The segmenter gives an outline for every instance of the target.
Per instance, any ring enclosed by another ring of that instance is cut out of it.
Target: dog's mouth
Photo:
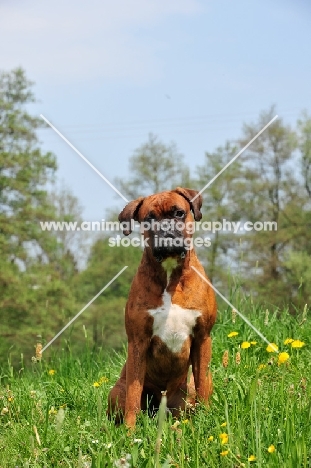
[[[185,258],[186,254],[186,249],[183,243],[183,238],[176,238],[174,239],[169,237],[165,238],[156,236],[154,239],[154,244],[152,250],[154,256],[159,263],[169,257],[178,257]],[[177,240],[177,245],[176,243]]]
[[[154,233],[150,237],[152,252],[157,261],[160,262],[170,257],[176,257],[185,258],[186,254],[189,249],[188,244],[185,238],[180,233],[168,232],[167,231],[163,232],[159,231]]]
[[[173,219],[163,219],[156,221],[151,221],[149,229],[144,229],[145,235],[148,239],[148,245],[151,250],[152,254],[159,263],[168,258],[185,258],[188,251],[193,248],[192,241],[192,237],[186,235],[185,228],[183,224]]]

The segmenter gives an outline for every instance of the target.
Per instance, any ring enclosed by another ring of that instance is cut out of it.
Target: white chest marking
[[[180,352],[184,341],[191,335],[197,319],[201,314],[201,311],[190,309],[185,309],[176,304],[172,304],[170,294],[165,290],[162,298],[164,303],[156,309],[149,310],[149,313],[154,317],[153,330],[153,336],[159,336],[172,352]]]

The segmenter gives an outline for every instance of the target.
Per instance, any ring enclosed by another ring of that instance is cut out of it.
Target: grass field
[[[7,365],[1,371],[0,402],[0,467],[139,467],[237,467],[241,466],[274,467],[311,467],[311,433],[310,348],[311,322],[309,312],[301,311],[294,317],[285,312],[258,310],[249,302],[241,302],[240,309],[268,339],[277,344],[280,352],[286,352],[290,356],[266,351],[267,346],[238,316],[233,323],[231,310],[221,311],[213,331],[213,354],[212,367],[214,390],[209,408],[198,406],[194,415],[183,415],[178,422],[167,417],[163,425],[159,461],[154,456],[159,421],[141,413],[135,433],[129,434],[123,426],[116,428],[106,417],[106,403],[108,391],[117,379],[125,355],[103,352],[91,353],[81,326],[81,339],[86,341],[84,353],[78,358],[67,350],[55,356],[52,349],[46,352],[41,362],[22,364],[25,369],[14,369]],[[285,344],[286,339],[300,340]],[[238,332],[235,336],[227,337],[232,332]]]

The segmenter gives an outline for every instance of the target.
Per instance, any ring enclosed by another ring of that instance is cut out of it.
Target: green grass
[[[265,323],[265,311],[245,302],[240,304],[241,310],[267,338],[278,345],[280,351],[287,351],[290,355],[289,362],[277,365],[278,355],[266,352],[266,346],[240,318],[233,325],[230,309],[219,313],[217,323],[213,330],[213,352],[212,367],[214,390],[209,407],[199,406],[193,415],[182,415],[178,423],[169,417],[163,425],[158,466],[193,467],[234,467],[243,466],[300,468],[311,466],[311,432],[310,349],[311,321],[309,315],[300,313],[294,317],[285,312],[270,312],[269,323]],[[155,467],[155,447],[159,422],[141,413],[135,432],[130,435],[123,426],[117,428],[106,417],[107,394],[117,378],[126,355],[102,352],[92,353],[86,344],[84,353],[78,357],[64,351],[62,355],[45,354],[41,363],[22,365],[20,369],[13,369],[9,364],[0,372],[0,467],[111,467],[120,466]],[[299,349],[283,344],[286,338],[301,339],[306,345]],[[225,350],[229,351],[229,364],[225,369],[222,364],[222,357]],[[238,349],[242,341],[258,341],[247,349]],[[221,444],[220,433],[228,434],[228,444]],[[227,336],[230,331],[238,331],[238,336],[231,338]],[[237,351],[241,356],[240,365],[235,362]],[[276,448],[272,454],[267,451],[272,444]],[[252,462],[247,459],[252,455],[257,459]],[[93,387],[94,382],[101,382],[99,387]],[[54,375],[49,374],[49,370],[56,370]],[[85,337],[81,329],[81,341]],[[261,364],[267,365],[259,370]]]

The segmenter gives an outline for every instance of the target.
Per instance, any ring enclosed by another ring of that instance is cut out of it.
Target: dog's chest
[[[192,333],[197,319],[201,314],[199,310],[185,309],[176,304],[172,304],[171,297],[169,293],[165,291],[162,297],[164,303],[157,308],[149,310],[150,315],[152,315],[154,319],[153,328],[153,336],[159,336],[171,351],[175,353],[180,352],[185,341]]]

